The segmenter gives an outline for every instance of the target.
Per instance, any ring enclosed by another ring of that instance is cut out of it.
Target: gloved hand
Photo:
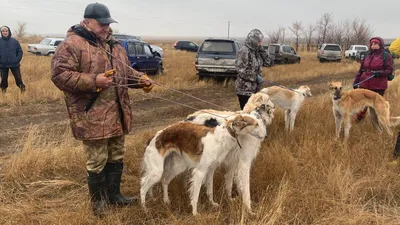
[[[358,86],[359,80],[357,79],[355,79],[353,83],[353,89],[355,89],[359,88],[359,84]],[[357,85],[356,86],[356,84],[357,84]]]
[[[139,84],[143,85],[143,88],[142,89],[147,93],[151,91],[154,86],[153,83],[155,82],[146,75],[145,74],[141,76],[139,80]]]
[[[256,79],[256,83],[260,85],[260,84],[264,83],[265,80],[264,79],[262,75],[257,75]]]
[[[374,77],[378,77],[382,76],[382,72],[380,71],[374,71],[373,73],[372,71],[372,75],[374,75]]]

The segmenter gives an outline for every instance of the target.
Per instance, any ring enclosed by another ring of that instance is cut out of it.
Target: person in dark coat
[[[370,40],[370,49],[366,56],[365,56],[364,60],[361,60],[361,65],[359,70],[354,81],[353,88],[361,88],[368,89],[377,93],[383,96],[385,91],[388,87],[388,75],[392,74],[393,71],[392,56],[391,54],[385,53],[384,44],[384,40],[379,37],[375,37]],[[356,115],[356,122],[360,122],[365,116],[367,109],[367,107]],[[375,76],[370,79],[368,79],[372,76]]]
[[[20,69],[20,61],[22,60],[23,52],[21,48],[20,43],[15,39],[11,37],[11,32],[10,28],[6,26],[2,26],[0,29],[1,33],[0,46],[0,62],[1,78],[1,82],[0,86],[2,90],[2,92],[6,92],[8,85],[8,74],[10,69],[16,81],[16,85],[20,88],[21,92],[25,92],[25,86],[22,80]]]

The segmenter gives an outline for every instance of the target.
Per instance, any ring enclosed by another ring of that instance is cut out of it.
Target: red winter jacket
[[[380,40],[380,49],[374,50],[370,49],[369,53],[366,55],[365,59],[361,61],[361,65],[359,70],[356,76],[354,83],[362,82],[359,86],[366,89],[375,90],[382,90],[387,89],[388,85],[388,81],[387,76],[393,72],[392,55],[387,52],[386,55],[386,59],[384,63],[384,42],[382,38],[378,37],[373,37]],[[367,79],[372,76],[372,71],[381,71],[380,76],[376,76],[368,80]],[[364,82],[361,81],[367,80]]]

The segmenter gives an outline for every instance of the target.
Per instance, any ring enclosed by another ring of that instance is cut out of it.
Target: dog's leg
[[[228,198],[228,200],[233,200],[232,197],[232,193],[233,181],[235,174],[235,168],[232,163],[228,163],[230,164],[226,165],[225,183],[225,188]]]
[[[333,112],[335,119],[336,130],[335,134],[336,132],[336,138],[334,139],[339,139],[340,137],[341,126],[343,121],[343,116],[333,108]]]
[[[347,141],[349,137],[349,132],[351,127],[351,123],[350,116],[347,112],[344,116],[344,133],[345,141]]]
[[[141,179],[141,187],[140,191],[141,203],[144,209],[146,209],[145,203],[146,199],[146,195],[149,189],[156,183],[161,179],[163,173],[164,159],[158,152],[156,148],[150,148],[152,149],[147,148],[145,153],[144,160],[144,175]]]
[[[214,166],[211,167],[213,168],[210,168],[206,176],[206,183],[207,191],[207,195],[211,204],[215,207],[218,207],[219,205],[218,203],[214,202],[213,197],[213,178],[216,167]]]
[[[251,207],[250,187],[250,165],[252,165],[248,162],[242,161],[240,161],[239,166],[240,169],[239,169],[241,185],[240,188],[241,188],[242,198],[243,203],[247,209],[250,214],[254,215],[255,213],[252,212]]]
[[[290,122],[290,115],[291,111],[292,110],[288,109],[286,110],[285,111],[285,130],[287,131],[289,130]]]
[[[296,117],[297,113],[297,111],[291,111],[290,116],[290,131],[293,131]]]
[[[163,200],[165,204],[170,204],[170,200],[168,194],[168,186],[171,180],[178,175],[187,169],[187,167],[183,160],[178,156],[175,154],[171,154],[173,155],[168,156],[169,160],[166,160],[166,165],[164,168],[164,172],[162,180],[163,192]]]
[[[372,124],[378,129],[379,133],[382,133],[383,129],[378,117],[378,116],[374,108],[373,107],[369,107],[370,116]]]
[[[197,206],[199,195],[200,189],[203,182],[204,178],[206,174],[206,168],[209,166],[203,166],[199,168],[195,168],[192,173],[191,184],[190,190],[190,194],[192,210],[193,215],[197,215],[198,214],[197,210]]]

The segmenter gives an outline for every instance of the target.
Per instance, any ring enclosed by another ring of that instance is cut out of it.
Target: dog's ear
[[[332,89],[330,90],[334,89],[333,84],[331,82],[329,85],[329,89]]]

